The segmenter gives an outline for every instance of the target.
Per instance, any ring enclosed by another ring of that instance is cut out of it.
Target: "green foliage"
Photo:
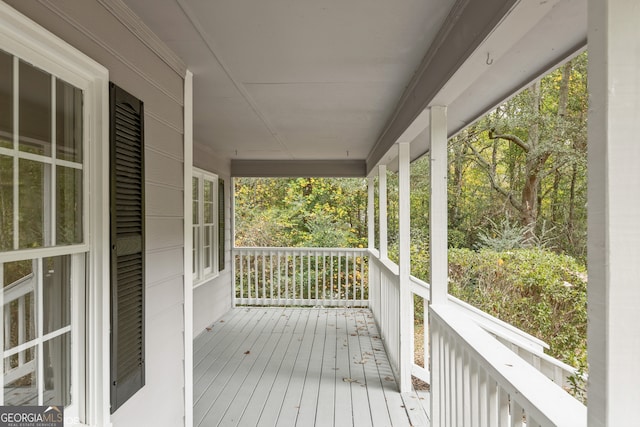
[[[487,249],[476,251],[465,249],[449,249],[449,293],[549,343],[550,347],[549,354],[577,368],[586,367],[587,283],[585,267],[570,256],[557,254],[548,250],[535,248],[498,251]],[[428,281],[428,255],[424,252],[419,252],[414,255],[419,261],[413,263],[414,275]]]
[[[515,222],[511,222],[507,215],[497,224],[490,219],[491,230],[484,231],[480,231],[478,238],[478,247],[490,249],[496,251],[503,251],[521,248],[527,246],[527,240],[525,236],[526,232],[526,227],[521,226]]]
[[[366,179],[299,178],[287,179],[242,178],[235,181],[236,246],[332,247],[362,247],[366,245],[367,228],[366,209],[367,198]]]

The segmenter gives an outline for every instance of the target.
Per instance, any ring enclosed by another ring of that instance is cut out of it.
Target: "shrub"
[[[538,248],[497,251],[485,248],[478,251],[466,249],[449,249],[449,293],[545,341],[550,345],[549,354],[579,369],[586,368],[587,276],[585,267],[569,256]],[[414,275],[428,282],[428,253],[415,251],[414,255]]]

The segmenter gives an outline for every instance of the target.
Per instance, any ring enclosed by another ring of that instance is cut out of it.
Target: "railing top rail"
[[[586,407],[506,347],[493,338],[477,324],[467,318],[459,316],[457,308],[444,305],[430,305],[430,311],[437,321],[446,326],[459,340],[465,344],[465,350],[480,362],[482,367],[497,381],[504,390],[512,396],[517,396],[517,401],[534,419],[547,425],[568,426],[586,426],[587,413]]]
[[[382,258],[372,257],[372,261],[384,267],[387,271],[396,276],[400,275],[399,274],[399,266],[391,260]]]
[[[34,273],[29,273],[29,274],[15,281],[9,285],[4,288],[3,293],[4,293],[3,298],[4,304],[7,304],[12,301],[16,300],[21,297],[31,292],[35,291],[35,277]]]
[[[341,248],[307,247],[234,247],[232,250],[235,252],[262,251],[287,252],[350,252],[363,253],[368,252],[368,248]]]

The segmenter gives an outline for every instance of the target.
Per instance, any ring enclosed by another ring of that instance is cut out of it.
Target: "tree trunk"
[[[522,210],[520,213],[522,226],[526,228],[525,239],[529,240],[535,236],[535,227],[537,219],[538,205],[539,174],[542,166],[548,157],[548,155],[538,156],[536,152],[536,148],[539,144],[540,136],[540,132],[538,120],[540,111],[541,93],[540,81],[536,81],[529,90],[531,98],[531,112],[533,117],[533,121],[529,129],[528,142],[530,149],[528,153],[525,168],[525,180],[521,195],[521,202]]]

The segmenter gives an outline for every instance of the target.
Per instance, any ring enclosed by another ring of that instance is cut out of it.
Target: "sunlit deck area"
[[[369,309],[301,308],[236,308],[198,336],[194,342],[194,425],[201,426],[411,426],[429,426],[428,409],[429,403],[428,392],[400,393],[372,314]]]

